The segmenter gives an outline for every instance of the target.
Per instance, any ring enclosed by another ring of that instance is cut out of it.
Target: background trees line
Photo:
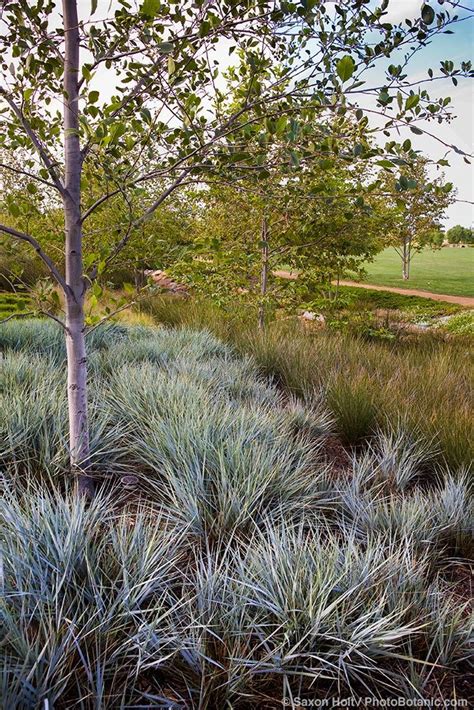
[[[2,60],[0,147],[5,155],[4,169],[17,178],[25,179],[30,201],[47,205],[30,215],[24,230],[3,221],[0,230],[10,238],[33,248],[64,296],[64,319],[56,317],[66,336],[71,467],[76,474],[81,492],[93,493],[93,478],[89,469],[89,440],[85,300],[101,277],[137,233],[146,238],[146,226],[158,209],[165,210],[179,188],[210,182],[270,181],[274,170],[280,171],[291,187],[294,174],[315,163],[323,170],[334,169],[338,160],[356,168],[364,160],[393,171],[413,159],[416,153],[391,140],[381,147],[369,144],[369,114],[380,116],[384,133],[390,138],[390,129],[405,127],[420,135],[419,122],[427,118],[448,119],[450,98],[432,99],[421,82],[409,79],[406,58],[388,67],[384,85],[370,83],[368,73],[380,60],[408,52],[412,57],[432,36],[448,30],[459,19],[450,11],[457,3],[448,1],[439,13],[426,3],[419,16],[400,26],[383,21],[388,1],[373,9],[367,0],[340,0],[331,13],[316,0],[275,5],[267,0],[165,3],[144,0],[137,13],[125,0],[119,0],[107,15],[98,17],[98,2],[92,2],[88,16],[79,17],[77,0],[2,3],[0,45]],[[36,227],[48,213],[64,235],[62,243],[45,245]],[[442,62],[439,76],[457,79],[473,75],[470,63]],[[110,231],[106,208],[118,210],[111,238],[104,239],[104,227]],[[5,201],[13,221],[23,216],[16,198]],[[219,56],[222,50],[235,57],[223,73]],[[97,77],[103,75],[112,90],[101,95]],[[365,211],[365,196],[357,196],[355,206]],[[438,78],[430,69],[426,81]],[[86,252],[89,242],[99,247]]]
[[[290,174],[276,166],[268,178],[216,179],[186,187],[176,194],[173,202],[165,205],[148,220],[134,228],[126,246],[108,261],[118,231],[126,216],[121,197],[107,201],[91,218],[84,242],[84,259],[87,266],[99,263],[98,283],[92,286],[92,295],[98,295],[105,284],[119,287],[128,282],[138,288],[146,283],[145,270],[166,269],[172,277],[186,284],[197,294],[204,294],[222,305],[235,298],[254,307],[303,305],[306,296],[319,288],[329,289],[332,281],[363,272],[364,263],[382,249],[392,245],[401,256],[403,272],[408,279],[412,254],[427,245],[440,246],[443,240],[442,219],[446,207],[455,200],[455,191],[442,175],[430,181],[427,160],[421,156],[406,163],[400,176],[383,169],[375,169],[367,160],[349,164],[339,158],[311,163]],[[37,232],[50,252],[61,258],[63,234],[62,212],[59,207],[46,205],[42,191],[28,189],[29,183],[16,180],[15,186],[5,191],[1,208],[5,222],[18,229]],[[28,283],[48,271],[31,268],[29,248],[10,242],[8,251],[4,243],[5,257],[2,271],[4,285],[24,281]],[[282,268],[302,274],[297,283],[273,278],[273,270]],[[467,230],[452,228],[446,236],[469,241]],[[91,195],[95,193],[94,179],[91,175],[86,187]],[[409,140],[404,149],[412,149]]]

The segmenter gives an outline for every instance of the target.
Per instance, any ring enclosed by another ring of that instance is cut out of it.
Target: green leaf
[[[173,58],[174,57],[169,56],[168,59],[168,74],[171,75],[175,72],[176,66],[175,62]]]
[[[97,9],[98,1],[99,0],[91,0],[91,15],[93,15]]]
[[[125,123],[120,122],[113,125],[109,134],[104,141],[106,145],[116,143],[119,138],[127,132],[127,128]]]
[[[161,0],[144,0],[141,10],[142,14],[143,14],[149,17],[154,18],[158,12],[161,4]]]
[[[423,22],[428,25],[432,23],[434,21],[435,17],[435,11],[428,4],[424,4],[422,8],[421,15]]]
[[[17,204],[15,203],[12,202],[8,203],[8,210],[10,214],[14,217],[18,217],[20,214],[20,210]]]
[[[423,131],[418,128],[414,126],[410,126],[410,130],[415,134],[418,135],[422,135],[423,133]]]
[[[323,159],[318,162],[319,166],[322,170],[326,170],[331,169],[334,165],[334,161],[333,161],[329,159]]]
[[[346,55],[337,61],[336,70],[338,75],[342,82],[348,81],[352,76],[355,70],[356,66],[352,56]]]
[[[419,102],[420,98],[418,94],[414,94],[412,95],[411,95],[407,98],[405,106],[406,110],[409,110],[415,107],[416,107]]]
[[[151,113],[148,108],[144,107],[145,108],[142,108],[140,112],[144,120],[147,124],[151,124],[152,118]]]
[[[99,92],[97,91],[90,91],[88,97],[90,103],[94,103],[98,101],[99,97]]]
[[[50,294],[50,297],[52,301],[55,305],[60,306],[61,304],[59,295],[56,290],[52,290]]]
[[[24,100],[27,101],[30,99],[34,92],[34,89],[32,88],[27,88],[23,93]]]
[[[287,117],[283,115],[278,118],[276,122],[275,127],[277,133],[280,134],[286,129],[287,123]]]
[[[170,42],[162,42],[157,44],[157,48],[161,53],[168,54],[172,52],[174,48],[174,45]]]

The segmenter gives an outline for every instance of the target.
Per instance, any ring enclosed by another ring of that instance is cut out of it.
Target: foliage
[[[462,335],[474,335],[474,311],[465,311],[455,315],[446,320],[442,325],[443,328],[450,333]]]
[[[321,298],[311,303],[315,310],[326,309],[338,310],[347,309],[356,313],[371,311],[396,311],[409,319],[430,319],[446,315],[451,315],[457,313],[463,308],[459,305],[441,301],[436,301],[419,296],[414,296],[382,291],[345,286],[339,286],[335,300],[328,298]]]
[[[446,236],[442,228],[439,227],[432,230],[422,233],[419,238],[419,242],[421,247],[429,246],[433,249],[441,248],[446,237]]]
[[[423,86],[405,92],[406,64],[396,66],[396,56],[414,43],[421,48],[433,34],[451,30],[458,18],[447,9],[424,11],[408,23],[395,25],[384,22],[387,6],[373,8],[354,0],[342,0],[335,15],[319,3],[288,3],[278,8],[264,0],[248,3],[224,3],[218,10],[189,1],[172,5],[144,1],[136,11],[121,1],[116,12],[98,18],[96,2],[87,10],[80,6],[79,37],[83,51],[78,80],[79,96],[78,128],[82,152],[82,190],[84,242],[87,254],[84,271],[91,279],[105,272],[125,247],[122,268],[160,262],[187,222],[174,189],[189,183],[220,179],[236,183],[254,172],[261,185],[271,183],[274,166],[291,176],[306,166],[331,171],[336,164],[363,166],[374,161],[389,170],[410,162],[417,155],[407,140],[401,146],[392,140],[379,148],[372,141],[361,96],[372,96],[386,132],[404,122],[417,134],[424,131],[415,125],[426,118],[450,119],[450,98],[433,101]],[[63,260],[61,198],[62,162],[59,136],[64,127],[55,102],[63,90],[63,35],[55,8],[55,1],[33,3],[9,2],[5,17],[2,105],[1,166],[7,216],[3,222],[37,238],[61,269]],[[366,79],[366,69],[390,55],[395,59],[386,72],[387,83],[382,90]],[[448,59],[441,64],[441,74],[455,81],[473,75],[469,61],[456,66]],[[332,52],[321,65],[320,49],[330,36]],[[106,76],[110,91],[101,91],[100,77]],[[147,221],[158,208],[160,212],[154,227]],[[162,209],[168,196],[172,196],[173,208]],[[337,109],[328,125],[328,107]],[[156,102],[174,118],[168,121]],[[338,199],[332,201],[332,209],[339,210]],[[220,61],[216,57],[228,53],[228,59]],[[435,77],[431,69],[427,81]]]
[[[467,244],[474,244],[474,233],[472,228],[464,227],[460,225],[455,225],[448,230],[446,235],[449,243],[454,244],[458,244],[462,243]]]
[[[15,315],[20,315],[25,313],[28,311],[29,301],[28,293],[0,293],[0,320]]]

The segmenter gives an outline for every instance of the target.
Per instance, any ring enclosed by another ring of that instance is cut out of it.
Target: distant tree
[[[428,160],[420,157],[404,167],[398,179],[393,177],[385,180],[385,189],[387,193],[387,207],[385,228],[389,238],[389,243],[400,256],[402,263],[402,276],[405,281],[409,279],[413,254],[421,250],[434,233],[441,230],[441,221],[448,206],[454,202],[455,194],[452,183],[445,182],[443,176],[430,180],[428,172]]]
[[[471,228],[464,227],[460,225],[455,225],[448,230],[446,235],[449,243],[452,244],[458,244],[462,243],[467,244],[474,244],[474,230]]]
[[[348,166],[342,159],[334,159],[290,173],[273,170],[271,180],[224,185],[218,183],[202,190],[196,197],[196,216],[193,223],[193,237],[188,249],[182,250],[182,258],[171,265],[170,270],[175,279],[189,283],[195,290],[222,304],[235,304],[236,300],[257,311],[259,326],[263,327],[268,309],[278,307],[294,307],[305,301],[316,288],[330,286],[332,279],[341,278],[347,270],[356,271],[383,246],[380,237],[384,221],[383,199],[373,193],[372,170],[366,161]],[[298,273],[298,279],[287,279],[278,275],[282,268]]]
[[[430,247],[433,249],[437,249],[441,248],[444,241],[446,237],[445,233],[442,228],[435,228],[428,231],[420,237],[419,242],[421,247]]]

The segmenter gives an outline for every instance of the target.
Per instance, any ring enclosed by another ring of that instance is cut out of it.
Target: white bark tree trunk
[[[263,217],[262,221],[261,238],[262,245],[261,250],[261,282],[260,286],[261,296],[261,300],[259,305],[258,320],[258,326],[261,331],[265,328],[265,298],[267,293],[268,279],[269,254],[268,231],[266,217]]]
[[[403,244],[402,267],[402,274],[403,280],[409,280],[410,274],[411,250],[411,239],[405,239]]]
[[[87,366],[84,311],[85,285],[83,274],[81,210],[81,179],[82,163],[79,134],[79,36],[77,6],[77,0],[63,0],[63,14],[65,35],[64,98],[64,148],[65,182],[64,208],[65,222],[65,265],[67,290],[66,297],[66,324],[67,380],[70,450],[70,460],[71,468],[76,477],[78,491],[82,494],[93,495],[94,483],[88,472],[90,454],[89,445],[89,429],[87,399]]]

